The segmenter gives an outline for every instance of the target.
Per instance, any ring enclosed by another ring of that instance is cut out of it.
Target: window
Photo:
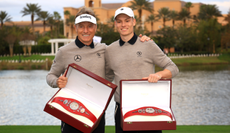
[[[92,0],[90,0],[89,3],[89,7],[93,7],[94,3]]]

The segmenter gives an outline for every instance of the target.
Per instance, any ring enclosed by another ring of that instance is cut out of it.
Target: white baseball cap
[[[89,14],[81,14],[83,15],[79,15],[75,20],[75,24],[77,24],[83,22],[90,22],[94,24],[97,24],[96,19],[95,17]]]
[[[118,9],[115,11],[115,14],[114,19],[120,14],[125,14],[129,16],[129,17],[133,17],[134,19],[134,14],[131,8],[127,7],[122,7]]]

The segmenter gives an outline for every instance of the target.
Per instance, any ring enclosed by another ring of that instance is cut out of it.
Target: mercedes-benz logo
[[[79,55],[75,55],[74,60],[77,62],[81,61],[82,57]]]

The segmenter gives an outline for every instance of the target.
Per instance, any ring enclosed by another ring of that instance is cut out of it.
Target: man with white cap
[[[59,50],[56,55],[54,61],[48,74],[46,78],[47,82],[51,87],[56,88],[64,88],[68,80],[67,78],[63,76],[63,75],[67,68],[69,64],[74,63],[75,63],[92,72],[104,78],[105,78],[105,59],[104,54],[107,46],[105,44],[97,43],[93,42],[93,38],[97,29],[97,26],[96,17],[94,13],[90,8],[85,8],[84,6],[77,14],[75,20],[75,29],[77,33],[77,37],[76,37],[75,41],[72,42],[59,48]],[[78,130],[62,121],[61,127],[62,133],[80,133],[82,132]],[[105,123],[105,117],[104,114],[98,126],[93,132],[94,133],[104,133]],[[145,36],[143,36],[143,41],[148,40],[149,40],[149,38]]]
[[[63,75],[67,68],[69,64],[74,63],[75,63],[92,72],[104,78],[105,76],[105,64],[104,53],[106,48],[106,44],[97,43],[93,42],[93,38],[97,29],[97,23],[96,18],[94,13],[91,9],[87,8],[82,8],[77,14],[75,20],[75,31],[77,32],[77,36],[75,40],[75,41],[72,42],[59,48],[59,49],[55,57],[54,61],[48,74],[46,78],[47,82],[51,87],[56,88],[64,88],[66,84],[68,79],[65,77]],[[82,133],[82,132],[75,128],[62,121],[61,125],[61,129],[62,133]],[[104,133],[105,123],[105,116],[104,114],[98,126],[93,132],[94,133]]]
[[[121,133],[125,132],[121,127],[121,123],[120,100],[120,80],[125,79],[146,79],[150,82],[156,82],[162,78],[171,78],[177,75],[179,71],[177,67],[162,51],[155,43],[154,41],[150,41],[141,43],[137,36],[134,32],[134,27],[136,23],[132,9],[126,7],[122,7],[117,9],[115,13],[114,20],[115,26],[120,35],[120,39],[114,42],[106,48],[105,56],[106,60],[106,79],[110,80],[110,81],[114,79],[116,85],[118,86],[115,93],[115,100],[116,104],[115,111],[115,119],[116,133]],[[132,131],[135,133],[147,133],[145,132],[152,133],[160,133],[163,131]],[[155,65],[157,65],[163,69],[163,70],[155,73]],[[114,73],[116,75],[113,77]],[[132,93],[130,91],[130,96]]]

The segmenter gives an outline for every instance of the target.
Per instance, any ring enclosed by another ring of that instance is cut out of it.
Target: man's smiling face
[[[117,16],[115,20],[117,21],[115,21],[115,25],[117,29],[117,30],[120,34],[122,36],[132,36],[134,31],[133,30],[134,27],[136,23],[136,20],[135,19],[124,14],[121,14]]]
[[[86,45],[90,45],[92,43],[93,39],[94,36],[97,28],[97,25],[90,22],[82,22],[80,23],[76,25],[75,24],[75,29],[77,33],[78,37],[79,40]]]

